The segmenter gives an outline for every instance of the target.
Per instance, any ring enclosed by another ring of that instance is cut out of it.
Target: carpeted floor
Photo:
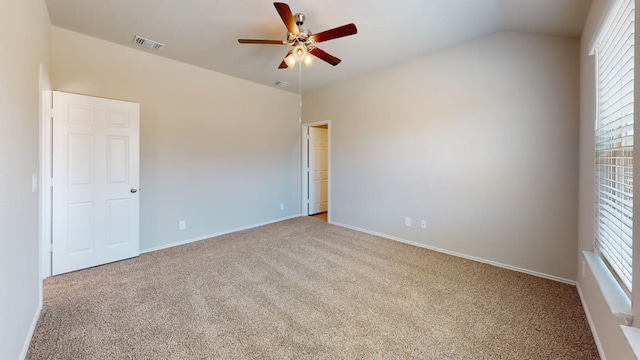
[[[303,217],[143,255],[137,258],[50,278],[45,281],[44,307],[28,353],[27,359],[442,359],[598,359],[598,354],[575,287],[403,244],[331,225],[311,217]]]
[[[328,212],[322,212],[317,214],[311,215],[311,216],[318,219],[322,220],[326,222],[328,221]]]

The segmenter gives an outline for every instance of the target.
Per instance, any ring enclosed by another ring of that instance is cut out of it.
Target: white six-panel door
[[[328,211],[328,129],[316,127],[309,127],[309,194],[309,215]]]
[[[139,104],[58,92],[54,92],[53,99],[53,247],[53,275],[59,274],[137,256],[139,252]]]

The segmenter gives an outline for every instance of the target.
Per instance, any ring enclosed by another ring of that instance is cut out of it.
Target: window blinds
[[[631,292],[632,286],[632,270],[633,224],[632,220],[633,202],[633,156],[634,130],[634,56],[635,0],[621,0],[616,2],[608,15],[598,35],[595,47],[597,70],[597,117],[595,133],[596,151],[596,200],[595,227],[596,247],[600,253],[625,287]]]

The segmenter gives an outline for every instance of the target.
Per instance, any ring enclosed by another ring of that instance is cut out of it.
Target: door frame
[[[53,88],[46,70],[42,64],[40,64],[39,75],[39,101],[40,119],[39,148],[40,152],[39,181],[39,250],[40,276],[42,280],[51,276],[52,270],[51,248],[52,228],[52,196],[51,186],[52,168],[52,124]]]
[[[332,176],[331,163],[331,120],[324,120],[322,121],[307,123],[303,123],[301,129],[302,148],[301,161],[301,216],[309,216],[309,210],[308,206],[309,200],[309,167],[308,163],[309,145],[309,141],[308,128],[327,125],[328,143],[327,153],[328,161],[328,217],[327,221],[331,224],[332,211],[331,188],[331,180]]]

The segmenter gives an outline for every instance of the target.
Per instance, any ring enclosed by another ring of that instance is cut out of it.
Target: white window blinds
[[[595,133],[596,161],[596,199],[595,228],[596,248],[625,287],[631,292],[632,286],[632,259],[633,163],[634,123],[634,56],[635,0],[620,0],[615,1],[602,26],[596,39],[594,50],[596,55],[597,77],[597,117]]]

